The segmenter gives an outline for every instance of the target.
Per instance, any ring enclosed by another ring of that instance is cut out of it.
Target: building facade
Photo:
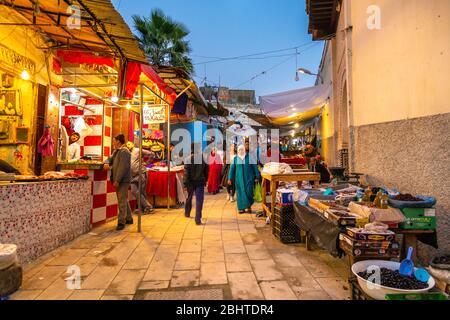
[[[450,47],[450,2],[441,0],[401,0],[397,1],[381,0],[330,0],[331,11],[327,19],[319,21],[313,8],[315,1],[309,0],[310,32],[315,40],[327,40],[319,73],[325,78],[331,78],[333,89],[332,98],[322,117],[322,126],[325,158],[332,164],[341,165],[347,154],[349,170],[366,174],[368,183],[372,185],[391,187],[406,193],[435,196],[437,200],[438,237],[439,251],[444,252],[450,250],[450,182],[448,178],[450,170],[450,107],[447,95],[450,76],[449,51]],[[419,256],[426,261],[437,251],[427,246],[419,249]]]

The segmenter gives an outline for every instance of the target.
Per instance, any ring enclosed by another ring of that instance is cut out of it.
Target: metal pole
[[[171,140],[170,135],[170,122],[171,112],[171,108],[170,103],[168,106],[167,104],[168,111],[167,130],[167,149],[168,169],[168,186],[167,205],[167,209],[170,210],[170,184],[171,163],[170,162],[171,158],[170,145]]]
[[[141,230],[141,221],[142,211],[141,200],[142,194],[141,196],[142,184],[142,175],[141,171],[142,163],[142,146],[143,124],[143,103],[144,105],[143,98],[143,86],[141,83],[140,88],[140,98],[141,102],[140,107],[140,124],[139,145],[139,171],[138,198],[138,205],[139,209],[138,216],[138,231],[140,234]]]

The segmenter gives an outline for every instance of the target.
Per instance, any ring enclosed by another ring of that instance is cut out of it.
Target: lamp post
[[[314,75],[320,78],[321,82],[322,85],[324,82],[322,76],[318,74],[313,73],[310,71],[304,68],[300,68],[297,70],[297,74],[296,78],[297,82],[299,78],[298,76],[298,72],[303,73],[301,74]]]

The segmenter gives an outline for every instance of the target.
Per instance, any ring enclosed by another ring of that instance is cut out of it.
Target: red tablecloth
[[[168,183],[168,171],[148,171],[147,194],[151,196],[167,197]],[[177,172],[172,172],[171,170],[170,177],[170,198],[176,198],[177,194],[177,185],[176,176]]]

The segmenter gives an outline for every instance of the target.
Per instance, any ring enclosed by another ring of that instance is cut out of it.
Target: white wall
[[[352,0],[351,5],[351,17],[353,25],[352,37],[353,125],[358,126],[421,117],[450,112],[450,106],[448,97],[450,86],[450,65],[449,61],[450,37],[450,0]],[[367,21],[369,16],[366,12],[369,5],[378,5],[381,10],[381,30],[368,30]]]

